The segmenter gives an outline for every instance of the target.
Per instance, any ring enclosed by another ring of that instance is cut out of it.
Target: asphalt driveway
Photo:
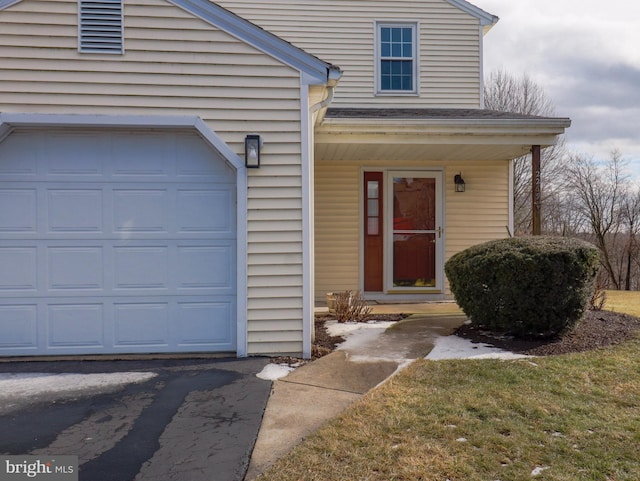
[[[0,454],[78,455],[79,459],[79,480],[84,481],[241,481],[244,477],[271,388],[271,382],[255,377],[269,361],[265,358],[242,359],[20,362],[0,364]],[[43,384],[34,390],[28,386]]]

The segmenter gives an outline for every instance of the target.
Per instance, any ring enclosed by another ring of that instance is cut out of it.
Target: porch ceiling
[[[558,138],[571,124],[570,119],[529,116],[478,109],[329,109],[321,125],[316,126],[316,160],[480,160],[509,160],[529,153],[532,145],[548,146],[556,144]]]

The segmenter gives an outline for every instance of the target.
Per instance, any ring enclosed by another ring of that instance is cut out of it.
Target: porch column
[[[532,161],[532,235],[541,235],[541,149],[540,145],[535,145],[531,147]]]

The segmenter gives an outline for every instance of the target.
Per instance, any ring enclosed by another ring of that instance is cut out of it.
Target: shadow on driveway
[[[78,455],[80,464],[79,475],[80,481],[240,481],[244,477],[271,388],[271,382],[258,379],[255,375],[269,362],[266,358],[241,359],[156,360],[142,361],[68,361],[0,363],[0,384],[3,388],[0,412],[0,454]],[[25,384],[46,381],[44,391],[23,389]],[[20,383],[13,395],[6,391],[13,381]],[[56,390],[69,380],[76,384]],[[131,383],[131,376],[134,372],[139,381]],[[42,372],[55,376],[39,376]],[[101,376],[109,379],[103,384]]]

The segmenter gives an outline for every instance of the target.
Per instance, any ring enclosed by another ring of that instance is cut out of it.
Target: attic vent
[[[123,15],[122,0],[79,0],[79,51],[85,53],[123,53]]]

